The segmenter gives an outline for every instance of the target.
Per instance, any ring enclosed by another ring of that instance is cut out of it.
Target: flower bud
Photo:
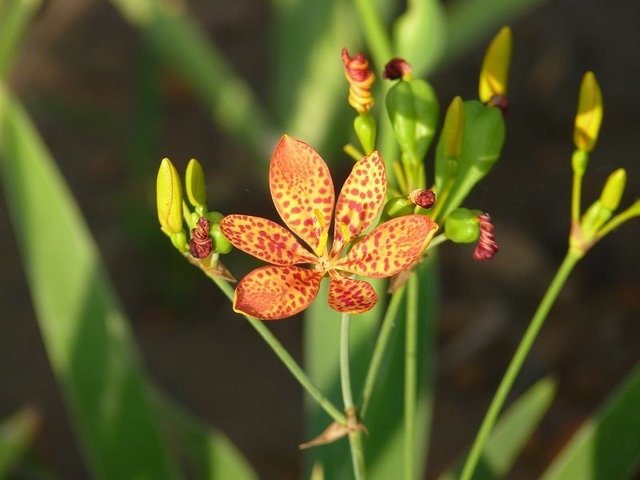
[[[613,212],[617,209],[625,189],[626,181],[626,172],[623,168],[619,168],[609,176],[604,186],[600,197],[600,201],[603,207]]]
[[[156,185],[157,215],[163,231],[169,235],[183,232],[182,219],[182,196],[180,180],[178,173],[174,166],[168,158],[164,158],[159,168]]]
[[[578,108],[575,119],[574,132],[574,145],[580,150],[590,153],[593,149],[597,140],[603,116],[603,107],[601,91],[596,78],[593,72],[587,72],[584,76],[581,84],[578,104]]]
[[[478,219],[478,212],[464,208],[457,208],[448,215],[444,225],[444,231],[445,237],[456,243],[472,243],[478,240],[480,233],[480,229]]]
[[[185,177],[186,192],[190,203],[195,207],[206,210],[206,192],[204,172],[200,163],[195,159],[191,159],[187,166]]]
[[[443,151],[444,155],[450,158],[456,158],[460,156],[464,129],[464,104],[460,96],[456,96],[448,107],[445,118],[443,128],[441,133],[443,144]]]
[[[507,86],[512,50],[512,37],[510,27],[503,27],[494,38],[487,49],[483,62],[480,75],[479,86],[479,99],[486,104],[500,105],[507,94]]]

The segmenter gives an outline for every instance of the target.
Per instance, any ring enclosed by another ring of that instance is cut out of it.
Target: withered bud
[[[434,205],[436,200],[436,196],[433,190],[429,189],[416,189],[409,194],[409,200],[413,203],[425,209],[429,209]]]
[[[410,64],[405,60],[401,58],[394,58],[385,65],[383,73],[383,78],[391,80],[395,80],[403,78],[411,74],[412,68]]]
[[[341,54],[344,67],[345,75],[349,84],[349,95],[348,99],[349,103],[357,112],[362,113],[366,112],[373,107],[374,101],[371,92],[371,87],[375,79],[375,76],[369,67],[369,62],[362,53],[358,53],[351,57],[347,49],[343,48]]]
[[[508,114],[509,108],[509,103],[507,95],[493,95],[487,103],[487,105],[496,107],[501,110],[504,118]]]
[[[478,261],[488,260],[493,258],[499,250],[499,248],[494,235],[494,227],[491,221],[489,214],[484,213],[477,216],[478,217],[480,232],[478,240],[473,254],[473,258]]]
[[[210,254],[213,249],[213,242],[209,234],[210,224],[208,220],[204,217],[201,217],[197,222],[196,227],[191,230],[191,238],[189,242],[189,247],[191,255],[195,258],[200,259],[205,258]]]

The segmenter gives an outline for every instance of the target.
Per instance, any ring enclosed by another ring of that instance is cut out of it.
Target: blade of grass
[[[0,124],[4,188],[24,261],[32,297],[50,362],[61,387],[90,470],[96,478],[177,478],[177,470],[171,459],[148,397],[147,387],[121,311],[99,264],[98,254],[69,191],[25,113],[4,89],[0,89]]]
[[[489,438],[484,448],[479,466],[474,475],[473,480],[488,480],[506,478],[519,454],[550,407],[556,392],[556,384],[551,378],[544,378],[536,383],[513,403],[500,418]],[[455,480],[461,473],[463,457],[457,463],[455,470],[447,471],[440,476],[438,480]]]
[[[176,7],[169,2],[161,2],[153,0],[111,0],[122,16],[138,29],[163,59],[188,81],[191,87],[211,114],[216,124],[240,143],[249,147],[256,157],[266,160],[270,157],[271,151],[279,136],[273,124],[255,98],[250,88],[242,78],[236,74],[214,43],[208,39],[192,17],[185,9]]]
[[[570,480],[575,479],[588,480],[605,479],[610,480],[634,478],[640,469],[640,380],[640,365],[635,368],[610,397],[602,409],[585,423],[564,449],[560,453],[542,476],[543,480]]]
[[[158,479],[178,477],[177,469],[170,455],[160,419],[164,420],[176,433],[199,478],[255,478],[249,467],[224,437],[205,428],[176,410],[157,407],[139,359],[128,325],[101,265],[96,248],[63,179],[25,112],[0,83],[0,152],[2,160],[4,188],[23,255],[34,304],[51,364],[62,390],[90,470],[96,478],[123,478]]]
[[[25,32],[27,27],[36,11],[41,6],[41,0],[3,0],[0,4],[0,78],[5,78],[10,67],[11,61]]]

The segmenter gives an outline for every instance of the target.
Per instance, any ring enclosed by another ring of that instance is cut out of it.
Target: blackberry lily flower
[[[335,203],[334,188],[328,167],[318,153],[307,144],[285,135],[281,138],[272,155],[269,177],[271,195],[279,215],[291,231],[267,219],[245,215],[228,215],[221,222],[221,231],[235,247],[271,264],[252,271],[240,281],[235,291],[233,306],[234,311],[265,320],[279,319],[291,316],[307,308],[317,295],[322,277],[328,274],[330,278],[328,298],[329,305],[338,312],[361,313],[370,310],[378,301],[377,293],[367,281],[354,279],[353,275],[375,278],[389,277],[412,267],[421,256],[437,229],[437,224],[425,215],[406,215],[381,224],[361,238],[357,239],[377,218],[384,204],[387,181],[384,163],[377,151],[356,162]],[[335,221],[332,246],[329,245],[329,232],[335,205]],[[351,245],[346,256],[341,254]],[[310,249],[304,247],[297,235]]]

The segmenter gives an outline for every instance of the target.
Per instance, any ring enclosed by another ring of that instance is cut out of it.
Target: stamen
[[[319,239],[318,246],[314,250],[317,256],[321,257],[325,256],[327,251],[328,235],[328,231],[325,220],[322,214],[319,209],[315,208],[313,209],[314,216],[314,225],[315,227],[314,232]]]

